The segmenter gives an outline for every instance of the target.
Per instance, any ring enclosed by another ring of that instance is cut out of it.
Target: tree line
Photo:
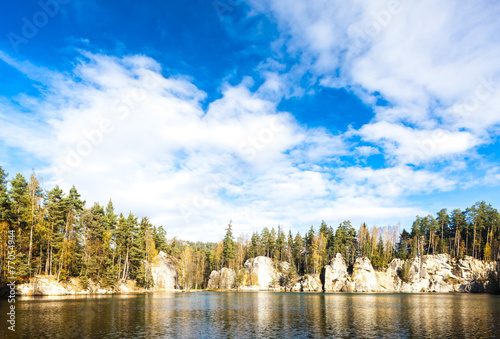
[[[322,221],[317,229],[312,225],[306,233],[286,231],[281,226],[266,228],[248,235],[233,236],[232,221],[228,224],[224,238],[217,243],[183,241],[176,238],[167,241],[165,228],[153,225],[147,217],[139,218],[131,212],[127,215],[115,213],[112,200],[105,206],[95,203],[88,207],[74,186],[66,193],[57,186],[47,191],[42,189],[40,180],[33,173],[27,181],[20,173],[10,180],[0,165],[0,282],[5,283],[7,278],[8,230],[14,230],[17,248],[15,264],[17,276],[22,280],[41,274],[54,276],[58,281],[77,277],[85,287],[90,278],[104,287],[113,286],[124,280],[133,279],[141,286],[152,287],[152,276],[148,269],[160,250],[167,253],[173,261],[179,273],[179,284],[185,288],[205,288],[211,271],[227,267],[237,271],[237,279],[241,278],[245,261],[256,256],[268,256],[278,264],[284,261],[290,263],[292,273],[298,275],[319,273],[337,253],[341,253],[348,265],[352,265],[358,256],[369,257],[374,267],[380,269],[386,267],[393,258],[405,259],[419,255],[447,253],[456,259],[468,255],[478,259],[497,260],[500,255],[500,220],[498,211],[483,200],[464,210],[456,209],[450,213],[444,208],[434,216],[416,217],[409,232],[405,228],[401,231],[399,226],[369,227],[363,222],[357,229],[348,221],[344,221],[334,228]]]
[[[16,254],[15,265],[17,277],[22,280],[41,274],[55,276],[57,280],[64,280],[70,277],[79,277],[84,286],[90,278],[98,282],[104,287],[110,286],[122,280],[135,279],[141,286],[151,286],[151,278],[146,269],[160,250],[167,250],[166,233],[162,227],[156,227],[145,217],[140,219],[130,212],[127,216],[120,214],[116,214],[111,199],[106,207],[96,203],[87,209],[76,188],[72,187],[67,194],[57,186],[47,191],[42,190],[40,181],[33,173],[28,182],[20,173],[7,182],[7,174],[0,166],[0,274],[1,282],[5,282],[7,275],[7,230],[15,230]]]

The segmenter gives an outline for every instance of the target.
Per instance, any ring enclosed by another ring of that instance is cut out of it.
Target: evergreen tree
[[[166,237],[167,233],[166,232],[162,226],[158,226],[160,227],[155,227],[154,226],[152,235],[154,240],[155,248],[159,251],[157,252],[162,251],[166,253],[170,253],[168,249],[168,246],[166,241]]]
[[[440,232],[441,244],[440,252],[442,253],[446,253],[446,247],[447,249],[445,238],[446,240],[449,236],[449,227],[450,219],[447,213],[447,209],[442,209],[438,212],[437,221],[437,222],[440,228]]]
[[[283,261],[283,256],[285,249],[286,239],[285,234],[281,226],[278,226],[278,230],[276,242],[276,250],[277,258],[279,261]]]
[[[19,172],[10,182],[11,186],[9,193],[11,201],[10,205],[11,209],[12,226],[14,226],[17,240],[17,253],[16,258],[17,274],[23,275],[27,275],[30,271],[28,263],[29,229],[28,225],[29,217],[29,207],[28,184],[26,180]]]
[[[10,228],[10,223],[11,219],[10,215],[11,207],[11,203],[8,195],[7,186],[7,181],[6,179],[8,175],[0,165],[0,243],[0,283],[5,282],[4,277],[6,276],[5,271],[6,267],[5,263],[7,259],[8,247],[8,231]]]
[[[54,267],[54,261],[57,261],[57,254],[58,254],[62,244],[62,235],[61,230],[64,230],[65,221],[66,199],[65,201],[63,191],[56,185],[52,190],[48,192],[48,201],[47,205],[48,211],[48,217],[49,227],[47,237],[45,273],[51,275],[55,272]]]
[[[232,221],[230,221],[227,228],[226,227],[226,232],[225,236],[223,240],[222,261],[223,265],[224,265],[230,268],[234,268],[234,263],[236,256],[236,246],[233,235],[232,230]]]
[[[353,264],[356,256],[356,231],[352,226],[350,221],[343,221],[336,230],[335,235],[335,247],[336,251],[342,254],[345,259],[349,264]]]
[[[305,271],[304,258],[305,250],[304,241],[302,237],[298,231],[294,239],[294,245],[293,243],[292,253],[294,260],[296,264],[297,271],[301,274]]]

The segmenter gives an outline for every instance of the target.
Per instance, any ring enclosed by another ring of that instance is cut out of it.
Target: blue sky
[[[276,0],[164,1],[115,1],[45,0],[37,1],[8,1],[0,4],[0,163],[12,177],[18,171],[28,177],[34,168],[48,190],[57,184],[67,190],[74,184],[90,204],[95,201],[105,204],[112,197],[117,210],[147,216],[171,235],[193,240],[218,240],[231,219],[237,234],[279,225],[302,232],[324,220],[334,226],[349,218],[357,228],[361,222],[376,226],[396,225],[408,228],[416,215],[435,214],[440,208],[466,208],[481,199],[500,207],[499,190],[500,182],[499,150],[500,97],[500,4],[492,1],[367,1]]]

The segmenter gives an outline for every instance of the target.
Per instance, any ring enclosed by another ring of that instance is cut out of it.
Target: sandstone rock
[[[280,275],[274,266],[273,262],[271,258],[262,256],[257,257],[252,259],[249,259],[245,262],[244,267],[247,272],[249,276],[249,284],[252,285],[258,286],[264,289],[269,288],[278,283],[280,279]]]
[[[310,275],[306,275],[300,280],[301,288],[302,291],[314,291],[319,292],[323,290],[323,287],[320,278],[318,274],[312,274]]]
[[[214,270],[214,271],[211,272],[207,286],[208,289],[218,289],[219,285],[219,276],[220,276],[219,272]]]
[[[178,273],[175,266],[173,261],[163,251],[159,251],[161,252],[153,259],[151,266],[151,272],[155,289],[170,290],[174,290],[179,289],[178,280]]]
[[[213,271],[211,272],[207,287],[209,289],[222,289],[227,290],[233,288],[234,282],[236,277],[236,273],[233,269],[223,268],[219,271]]]
[[[289,291],[296,292],[300,292],[302,290],[302,286],[300,282],[295,283],[297,284],[292,285],[289,289]]]
[[[321,275],[323,286],[325,291],[332,291],[334,292],[341,291],[345,284],[348,278],[347,266],[341,254],[337,253],[336,257],[330,261],[330,264],[325,266]]]
[[[351,293],[356,291],[356,286],[355,282],[349,280],[349,281],[346,282],[341,291],[344,292]]]
[[[357,258],[353,270],[353,274],[351,278],[354,283],[355,281],[355,292],[378,292],[380,289],[373,267],[370,260],[366,256],[361,258]]]
[[[30,283],[16,285],[16,293],[23,295],[49,295],[53,296],[62,295],[73,294],[65,288],[62,284],[57,281],[55,276],[37,276],[32,279]]]

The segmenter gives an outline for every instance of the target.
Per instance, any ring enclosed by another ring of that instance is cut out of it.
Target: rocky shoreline
[[[426,292],[499,293],[499,280],[500,264],[495,261],[491,262],[479,260],[467,256],[457,260],[445,254],[423,256],[405,260],[395,259],[384,270],[375,270],[367,257],[357,258],[353,266],[349,267],[341,255],[337,254],[322,270],[320,274],[308,274],[301,276],[290,274],[290,265],[286,262],[275,263],[271,258],[261,256],[247,260],[242,270],[237,272],[232,269],[226,268],[211,272],[206,291],[281,291],[304,292],[390,292],[413,293]],[[119,285],[105,288],[89,279],[83,287],[78,277],[58,282],[55,276],[36,276],[29,282],[16,285],[16,295],[39,296],[145,293],[159,291],[185,292],[178,282],[178,274],[173,260],[162,251],[150,266],[153,279],[153,288],[147,289],[138,287],[133,280],[122,281]]]
[[[245,271],[239,284],[235,285],[236,272],[226,268],[211,273],[208,288],[215,290],[226,290],[230,289],[242,291],[248,290],[257,291],[270,290],[312,292],[391,292],[414,293],[425,292],[498,293],[500,289],[500,283],[499,279],[500,265],[495,261],[491,262],[478,260],[468,256],[457,260],[446,254],[418,256],[408,260],[394,259],[384,270],[375,270],[367,257],[357,258],[353,266],[349,268],[341,255],[337,254],[322,270],[321,274],[308,274],[290,279],[288,263],[283,262],[276,265],[270,258],[262,257],[247,260],[244,266]]]

